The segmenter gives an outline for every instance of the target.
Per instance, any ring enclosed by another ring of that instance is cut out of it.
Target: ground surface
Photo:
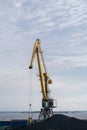
[[[63,115],[58,114],[54,115],[50,118],[44,121],[37,123],[36,122],[33,126],[33,124],[29,126],[23,127],[15,127],[11,129],[14,130],[87,130],[87,121],[85,120],[81,120],[71,117],[70,117]]]

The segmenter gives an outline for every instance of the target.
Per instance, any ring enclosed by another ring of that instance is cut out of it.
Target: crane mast
[[[36,39],[36,43],[35,41],[34,45],[31,61],[29,67],[29,69],[32,69],[33,67],[34,60],[36,55],[37,57],[38,69],[39,71],[40,81],[42,93],[42,106],[39,116],[39,120],[46,119],[52,116],[53,113],[52,108],[56,107],[56,105],[55,100],[49,97],[49,93],[48,84],[52,84],[52,81],[49,76],[47,72],[46,67],[44,60],[43,55],[40,44],[41,44],[39,39]]]

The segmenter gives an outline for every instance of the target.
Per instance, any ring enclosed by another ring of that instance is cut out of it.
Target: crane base
[[[49,118],[53,115],[53,113],[52,109],[48,108],[42,108],[39,115],[38,121],[45,120]]]

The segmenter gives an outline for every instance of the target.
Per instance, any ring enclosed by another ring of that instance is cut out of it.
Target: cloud
[[[54,68],[57,68],[57,66],[62,69],[68,69],[80,67],[84,68],[82,67],[87,67],[87,55],[76,55],[78,56],[74,55],[76,56],[56,56],[56,57],[53,61],[52,63],[51,60],[48,64],[48,67],[51,67],[51,69],[54,65]]]
[[[45,2],[44,0],[44,2],[37,0],[37,2],[35,1],[30,2],[26,0],[21,0],[23,1],[10,1],[6,3],[2,2],[3,6],[4,4],[7,6],[4,6],[4,12],[5,12],[3,16],[5,18],[7,18],[6,21],[7,24],[7,19],[11,26],[13,25],[18,29],[21,31],[26,31],[27,28],[29,33],[30,30],[32,34],[32,35],[37,33],[38,34],[48,32],[52,32],[52,30],[62,30],[68,27],[71,27],[79,25],[84,25],[84,22],[86,25],[86,14],[87,10],[86,9],[86,5],[84,1],[80,1],[74,0],[75,1],[70,0],[69,2],[67,1],[65,2],[64,0],[60,1],[55,1],[51,0],[49,3],[49,0]],[[6,11],[7,10],[9,11]]]
[[[85,105],[86,101],[85,99],[86,97],[86,92],[84,93],[83,89],[87,90],[86,89],[86,86],[87,82],[83,83],[85,82],[79,81],[78,83],[78,80],[74,81],[76,80],[71,80],[71,78],[67,78],[67,74],[66,77],[66,78],[62,76],[62,77],[60,76],[54,77],[54,82],[52,87],[50,87],[51,91],[51,94],[53,98],[57,100],[58,108],[56,109],[63,110],[81,110],[81,109],[85,110],[87,106]],[[83,105],[83,106],[81,105],[82,103]],[[86,107],[83,107],[84,106]]]
[[[2,95],[0,99],[3,99],[2,107],[5,111],[8,107],[8,109],[25,109],[22,102],[23,101],[25,105],[28,104],[28,99],[26,100],[26,95],[28,97],[28,93],[26,94],[25,90],[26,83],[26,73],[30,73],[28,69],[29,61],[30,61],[33,47],[33,43],[34,43],[36,38],[40,37],[41,41],[42,48],[45,54],[45,59],[48,70],[49,70],[54,78],[54,87],[52,89],[53,94],[60,99],[60,109],[63,109],[62,104],[66,110],[69,106],[65,104],[70,104],[69,108],[73,107],[74,110],[76,105],[80,98],[82,99],[81,104],[85,96],[83,96],[86,91],[86,83],[87,84],[85,76],[86,74],[86,69],[84,70],[87,66],[87,28],[86,30],[87,22],[87,2],[84,0],[69,0],[71,1],[65,0],[43,0],[45,1],[37,0],[31,0],[33,1],[25,0],[8,0],[4,1],[4,0],[0,2],[0,58],[0,80],[1,78],[0,85],[0,95]],[[35,93],[37,98],[38,98],[38,102],[41,101],[40,87],[41,86],[37,87],[39,82],[34,78],[35,82],[36,82],[33,86],[33,93]],[[40,106],[40,102],[38,106],[37,106],[34,99],[34,105],[38,110]],[[16,102],[18,100],[17,104],[20,105],[16,108],[12,102]],[[77,98],[73,96],[74,93],[79,96]],[[84,108],[87,108],[85,105],[87,101],[84,101]],[[82,91],[82,87],[84,85],[85,91]],[[76,73],[78,68],[79,68],[80,73]],[[6,104],[6,97],[8,101],[8,104]],[[59,89],[58,95],[57,93],[57,89]],[[73,103],[69,103],[71,99]],[[64,78],[59,79],[59,77],[59,76]],[[35,68],[37,63],[35,63]],[[58,83],[58,88],[56,87]],[[6,90],[4,93],[4,89]],[[65,97],[64,99],[61,97]],[[56,80],[58,79],[61,81]],[[83,107],[79,108],[82,109]],[[83,75],[83,79],[82,76],[80,76]],[[56,95],[55,93],[56,90]]]

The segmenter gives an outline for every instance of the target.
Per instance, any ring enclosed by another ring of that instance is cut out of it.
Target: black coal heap
[[[11,129],[13,130],[87,130],[87,120],[82,120],[71,117],[69,117],[64,115],[58,114],[53,115],[51,118],[50,118],[46,120],[33,124],[29,125],[30,126],[20,127],[15,127]]]

